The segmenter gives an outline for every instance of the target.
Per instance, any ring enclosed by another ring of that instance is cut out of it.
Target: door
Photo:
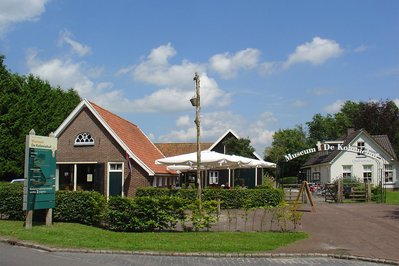
[[[122,196],[123,178],[123,163],[109,163],[108,180],[109,187],[108,192],[108,196]]]

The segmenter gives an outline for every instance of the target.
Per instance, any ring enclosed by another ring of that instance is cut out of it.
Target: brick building
[[[95,190],[108,197],[114,195],[133,196],[138,187],[149,186],[168,186],[176,184],[177,175],[173,172],[167,170],[165,166],[155,164],[155,160],[165,157],[159,150],[137,126],[118,116],[85,99],[80,103],[54,133],[58,140],[56,190]]]

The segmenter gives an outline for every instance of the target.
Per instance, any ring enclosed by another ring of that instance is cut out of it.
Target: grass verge
[[[392,204],[399,205],[399,192],[397,191],[387,191],[386,198],[386,203],[388,204]]]
[[[49,246],[63,248],[102,249],[110,250],[145,251],[182,252],[243,253],[252,253],[270,251],[308,237],[307,233],[299,232],[288,233],[270,232],[192,232],[132,233],[113,232],[93,227],[78,224],[66,223],[56,223],[52,226],[38,225],[34,225],[32,230],[25,230],[22,221],[12,221],[0,220],[0,236],[37,243]]]

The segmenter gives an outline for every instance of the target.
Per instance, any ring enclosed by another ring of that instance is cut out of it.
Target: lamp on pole
[[[193,97],[190,101],[192,105],[196,107],[196,118],[195,120],[197,136],[196,137],[197,161],[197,196],[199,200],[200,204],[200,209],[201,207],[201,196],[202,192],[201,185],[201,160],[200,139],[200,79],[198,73],[196,72],[194,77],[193,79],[195,82],[195,97]]]

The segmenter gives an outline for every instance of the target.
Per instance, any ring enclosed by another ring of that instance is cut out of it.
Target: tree
[[[223,142],[226,148],[226,154],[244,156],[244,157],[253,158],[254,156],[255,149],[252,147],[251,142],[249,138],[238,138],[240,139],[233,138],[229,138]]]
[[[272,146],[266,148],[264,153],[265,159],[269,161],[276,162],[282,172],[278,173],[280,177],[285,176],[296,176],[300,168],[306,160],[308,158],[305,156],[299,157],[292,161],[286,162],[284,155],[290,153],[294,153],[306,149],[308,146],[308,142],[305,131],[304,131],[302,126],[298,125],[293,129],[278,130],[273,136]]]
[[[312,121],[306,123],[309,131],[309,137],[308,135],[310,145],[319,140],[334,140],[340,137],[345,136],[347,129],[353,127],[355,130],[364,129],[372,135],[387,135],[391,142],[396,154],[399,155],[399,109],[393,101],[389,100],[381,101],[360,102],[346,101],[339,112],[333,115],[329,114],[323,117],[320,113],[313,116]]]
[[[360,108],[355,121],[353,121],[356,129],[365,128],[371,135],[375,135],[386,134],[395,148],[396,153],[399,154],[399,144],[398,139],[399,135],[399,110],[395,103],[389,100],[384,101],[380,101],[376,102],[360,103]]]
[[[55,130],[76,106],[80,101],[79,95],[71,89],[66,92],[60,88],[52,88],[49,83],[31,75],[27,76],[21,76],[17,74],[11,73],[6,68],[4,64],[4,56],[0,56],[0,157],[0,180],[8,180],[12,178],[23,176],[25,144],[25,137],[31,129],[35,130],[37,135],[42,135],[46,136],[51,132]]]
[[[313,144],[320,140],[329,140],[336,139],[340,136],[342,135],[337,125],[336,119],[331,115],[327,114],[325,117],[320,114],[316,114],[315,116],[314,114],[312,121],[305,123],[308,127],[309,134],[308,139],[309,137],[309,142]]]

